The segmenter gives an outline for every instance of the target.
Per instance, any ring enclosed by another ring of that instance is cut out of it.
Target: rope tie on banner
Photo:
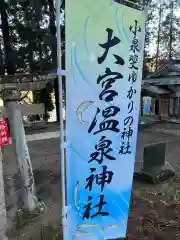
[[[66,76],[66,70],[64,70],[60,68],[58,68],[57,73],[58,76]]]
[[[62,142],[60,145],[61,150],[62,149],[66,149],[71,147],[71,146],[70,142]]]
[[[72,207],[71,205],[67,205],[69,206],[64,206],[63,210],[62,219],[63,222],[61,223],[65,226],[67,226],[67,215],[70,209],[71,211]]]

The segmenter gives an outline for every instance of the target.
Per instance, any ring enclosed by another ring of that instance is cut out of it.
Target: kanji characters
[[[100,165],[103,161],[105,157],[107,159],[110,160],[115,160],[115,157],[111,156],[110,153],[111,151],[112,153],[112,149],[111,147],[112,141],[107,139],[105,136],[102,136],[100,140],[99,144],[95,145],[95,147],[96,151],[91,154],[90,157],[89,163],[90,162],[95,161],[99,163]]]
[[[123,142],[122,141],[122,146],[121,144],[119,154],[123,155],[130,154],[132,153],[131,148],[131,144],[130,146],[129,140],[127,143]]]
[[[103,211],[103,207],[107,204],[106,203],[104,200],[104,195],[100,195],[99,198],[100,198],[98,203],[94,206],[92,206],[92,204],[91,200],[92,200],[94,199],[90,196],[88,197],[88,201],[89,203],[88,204],[84,206],[84,209],[83,220],[96,217],[99,216],[109,216],[109,213],[105,211]]]
[[[124,130],[121,135],[121,137],[124,141],[126,137],[127,138],[128,142],[133,135],[133,131],[134,132],[132,128],[130,126],[128,129],[124,128]]]
[[[103,89],[99,96],[100,101],[101,100],[105,100],[106,102],[110,102],[114,100],[114,97],[118,96],[118,94],[115,90],[111,89],[113,85],[111,85],[117,81],[115,80],[119,80],[123,78],[122,74],[118,72],[112,72],[110,68],[106,68],[105,74],[103,75],[99,75],[98,79],[97,80],[97,84],[99,84],[101,83]]]
[[[101,192],[103,191],[105,184],[110,184],[112,180],[114,173],[112,171],[108,171],[107,168],[107,166],[104,166],[102,167],[103,169],[102,173],[98,174],[95,174],[96,170],[96,168],[90,168],[91,174],[86,180],[87,184],[85,188],[85,189],[89,189],[90,192],[92,190],[92,186],[95,181],[95,185],[96,184],[101,186]]]
[[[131,25],[130,24],[129,30],[133,33],[135,37],[137,36],[137,32],[141,32],[141,28],[142,27],[138,26],[138,21],[137,20],[133,21],[135,22],[134,27]]]
[[[120,131],[118,127],[119,123],[120,122],[114,119],[108,119],[115,116],[120,112],[120,108],[119,108],[115,106],[111,106],[109,107],[108,107],[102,111],[102,115],[104,119],[103,121],[99,123],[99,130],[98,130],[93,133],[94,135],[101,132],[109,130],[114,132],[118,132]],[[98,108],[94,118],[88,130],[88,131],[90,134],[95,127],[97,123],[97,116],[101,110]]]
[[[109,28],[106,29],[106,30],[108,34],[107,41],[105,43],[101,44],[98,45],[104,49],[104,52],[102,56],[100,57],[98,57],[98,64],[102,64],[106,58],[110,48],[111,48],[120,43],[120,39],[116,37],[113,37],[113,30]]]

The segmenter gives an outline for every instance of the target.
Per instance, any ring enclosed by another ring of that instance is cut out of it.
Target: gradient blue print
[[[124,21],[124,12],[122,15],[122,20],[121,18],[122,22],[122,29],[125,36],[129,43],[131,43],[131,39],[130,39],[128,34],[126,33]]]
[[[116,232],[118,232],[122,230],[124,228],[126,228],[127,222],[127,216],[128,212],[125,214],[116,202],[115,202],[112,200],[116,197],[114,195],[113,199],[109,197],[113,195],[112,194],[111,192],[110,194],[105,196],[109,199],[108,206],[109,211],[111,213],[110,220],[109,217],[101,218],[97,218],[93,220],[91,218],[90,223],[92,224],[96,224],[98,221],[98,226],[93,227],[89,226],[89,227],[85,229],[89,231],[89,232],[93,232],[98,236],[100,236],[101,237],[97,239],[103,239],[105,232],[102,231],[104,227],[107,227],[111,221],[112,225],[114,224],[112,223],[116,223],[120,224],[116,227]],[[76,217],[78,220],[79,231],[84,229],[79,227],[81,226],[79,225],[87,223],[89,221],[86,221],[82,220],[83,211],[81,212],[81,209],[80,210],[81,213],[79,213],[75,207],[74,210]],[[82,211],[85,204],[85,203],[81,202],[83,203],[79,203],[79,207],[82,208]],[[97,198],[96,200],[96,198],[93,200],[98,201],[99,199]],[[112,222],[112,218],[114,219]]]
[[[119,148],[114,147],[113,149],[114,151],[113,150],[115,158],[118,159],[119,157]],[[90,138],[89,140],[91,144],[91,148],[94,149],[94,147],[97,143],[98,144],[97,140]],[[114,139],[118,141],[116,142],[120,142],[121,136],[121,131],[120,134],[116,134],[116,136],[114,136]],[[75,152],[76,150],[71,144],[71,148],[72,147]],[[103,104],[105,103],[103,101],[102,104],[104,106]],[[114,104],[110,105],[113,106],[114,106]],[[86,127],[87,129],[87,125],[85,125]],[[82,158],[83,158],[82,154],[81,157]],[[93,114],[92,119],[94,116]],[[89,121],[92,122],[92,121],[93,120]]]
[[[87,44],[87,27],[88,21],[90,17],[91,16],[88,16],[85,21],[84,30],[84,37],[85,47],[88,53],[89,53],[88,47]]]
[[[124,39],[122,34],[121,31],[119,24],[119,8],[117,8],[116,11],[116,27],[122,41]]]
[[[110,215],[112,217],[118,221],[119,221],[120,217],[126,219],[128,215],[128,211],[129,207],[128,200],[131,190],[130,188],[129,191],[126,192],[126,197],[124,197],[122,192],[121,192],[118,194],[117,194],[112,191],[107,189],[106,192],[107,196],[108,194],[108,200],[113,194],[113,200],[117,199],[116,200],[118,201],[112,201],[112,205],[110,202],[108,205],[108,209],[112,209],[110,210],[114,213]],[[93,89],[97,96],[98,94],[98,93],[88,81],[79,64],[76,53],[76,47],[74,47],[74,57],[73,55],[75,63],[75,67],[76,67],[82,79]],[[83,208],[86,203],[84,201],[80,201],[78,204],[79,211],[77,213],[77,210],[74,205],[75,214],[78,215],[79,223],[80,224],[84,222],[82,219],[82,214],[84,213]],[[98,228],[97,233],[99,236],[98,240],[99,239],[104,239],[104,235],[101,229],[99,229]],[[83,156],[83,154],[79,154],[77,150],[72,146],[71,147],[75,153],[79,156],[81,155],[81,159],[83,159],[86,161]],[[84,38],[86,50],[88,51],[87,41],[86,37],[86,33],[85,36],[85,38]],[[87,17],[86,20],[85,29],[84,33],[87,31],[87,24],[89,17]],[[103,226],[102,222],[100,221],[103,219],[100,219],[98,220],[101,226]],[[116,15],[117,19],[115,20],[118,20],[118,8],[117,10]],[[120,26],[119,29],[120,31]],[[120,199],[121,197],[121,201]]]
[[[71,63],[72,77],[72,78],[75,83],[75,75],[74,70],[73,57],[73,48],[71,48]]]
[[[71,143],[69,147],[77,154],[77,156],[81,158],[81,160],[85,161],[86,163],[88,161],[89,157],[88,156],[86,157],[84,156],[77,150],[76,149]],[[128,203],[122,195],[121,197],[128,207]]]
[[[79,143],[75,141],[75,138],[71,138],[72,143],[69,156],[68,165],[73,164],[68,170],[72,175],[69,178],[68,186],[69,190],[69,203],[72,207],[72,211],[69,218],[71,225],[68,230],[74,230],[76,223],[83,224],[87,221],[82,220],[82,216],[84,212],[83,206],[87,204],[87,200],[88,192],[85,191],[84,186],[86,183],[86,177],[89,176],[89,170],[87,165],[89,150],[89,148],[94,147],[94,142],[98,143],[98,139],[86,138],[89,143],[87,148],[85,144],[79,147],[82,137],[86,137],[84,126],[81,126],[82,132],[73,130],[73,134],[78,134],[79,138]],[[114,181],[112,186],[107,186],[103,193],[105,195],[105,199],[108,203],[106,208],[110,213],[110,217],[104,218],[101,217],[94,220],[88,218],[87,222],[94,224],[98,223],[100,225],[98,229],[78,229],[81,230],[86,230],[93,233],[95,231],[98,236],[87,237],[83,235],[80,239],[95,240],[99,239],[100,240],[109,239],[124,235],[126,231],[126,224],[113,230],[108,230],[106,233],[102,230],[104,226],[121,222],[121,220],[127,220],[129,209],[129,201],[131,192],[131,188],[128,181],[124,183],[127,180],[120,182],[125,185],[119,184],[118,176]],[[89,58],[90,50],[90,43],[88,37],[92,26],[88,24],[90,12],[83,16],[81,25],[81,31],[82,41],[82,45],[78,50],[79,37],[73,36],[73,40],[70,41],[71,57],[69,67],[75,71],[73,76],[71,72],[71,78],[74,77],[77,84],[74,84],[73,87],[80,86],[80,81],[84,88],[90,88],[88,98],[90,95],[95,103],[95,107],[99,104],[107,108],[107,104],[99,100],[99,90],[95,87],[96,79],[92,82],[92,76],[94,79],[94,76],[88,68],[86,73],[86,66],[84,69],[84,56]],[[129,38],[132,35],[128,31],[128,26],[124,26],[123,6],[119,11],[116,4],[110,8],[114,10],[112,17],[113,18],[117,17],[113,21],[116,33],[124,44],[127,49],[128,47],[128,43],[130,44]],[[80,180],[79,193],[77,200],[78,212],[73,200],[72,192],[75,187],[78,180]],[[75,106],[79,104],[84,93],[83,95],[76,98],[72,99]],[[96,201],[100,192],[93,188],[92,195],[96,196],[95,202]],[[113,148],[115,152],[118,157],[118,152],[119,144],[113,144]],[[78,128],[82,125],[76,123],[74,117],[72,122],[74,127]],[[120,168],[125,169],[126,163],[122,165],[117,164]],[[84,169],[83,174],[81,170],[75,169],[76,163],[80,169]],[[118,142],[118,139],[114,136],[112,140]],[[77,43],[77,47],[71,46],[75,42]],[[73,129],[72,128],[69,121],[69,130]],[[113,170],[116,165],[111,164]],[[95,63],[91,62],[90,66],[95,65]],[[117,134],[116,136],[119,138],[122,136]],[[129,162],[132,167],[132,159]],[[79,238],[74,237],[72,238],[78,240]],[[90,112],[87,112],[88,116],[90,116]],[[73,89],[68,92],[72,93]],[[85,4],[83,0],[81,4]],[[94,97],[98,98],[95,101]],[[116,161],[122,160],[120,158]],[[70,89],[73,85],[69,86]],[[77,94],[76,89],[74,92]],[[83,52],[81,51],[83,46]],[[97,74],[103,74],[102,72]],[[72,110],[70,106],[69,110]],[[126,172],[124,176],[126,177]],[[112,5],[113,1],[111,1]],[[67,240],[73,239],[71,238]],[[134,145],[133,150],[134,152]]]
[[[107,195],[112,195],[113,193],[113,199],[115,194],[117,196],[115,197],[121,198],[124,203],[124,206],[127,206],[124,208],[128,208],[125,210],[128,210],[129,205],[128,203],[129,199],[128,199],[129,197],[129,193],[126,200],[125,198],[120,192],[118,195],[113,192],[112,191],[108,189],[109,190],[105,190],[110,194]],[[84,161],[87,162],[87,158],[85,157],[74,148],[72,144],[71,143],[70,147],[77,155],[79,157]],[[124,212],[119,205],[119,204],[116,203],[121,212],[121,214],[122,212],[124,216],[127,216]],[[82,204],[81,205],[82,207]]]
[[[110,6],[112,6],[114,4],[114,0],[110,0]]]
[[[87,81],[85,76],[80,67],[78,63],[76,51],[76,46],[74,46],[74,54],[75,66],[76,66],[79,73],[84,81],[88,83],[88,81]]]
[[[82,71],[80,66],[78,62],[76,49],[76,45],[74,48],[74,55],[75,65],[81,77],[90,87],[94,92],[96,97],[97,96],[98,98],[98,92],[90,83],[87,79],[85,75]],[[98,102],[102,104],[100,105],[106,106],[104,105],[113,106],[113,104],[108,103],[104,103],[101,101]]]
[[[122,27],[123,34],[122,34],[119,23],[120,9],[121,8],[117,8],[116,11],[116,27],[118,32],[121,39],[121,40],[125,40],[124,37],[125,37],[127,38],[125,39],[129,42],[127,43],[131,43],[131,41],[130,37],[126,31],[125,28],[124,17],[124,13],[121,14],[121,19],[122,25],[121,23]],[[141,40],[139,40],[140,50],[140,52],[143,47],[143,44],[142,46]],[[123,35],[124,33],[124,36]]]
[[[107,199],[109,200],[108,203],[108,209],[110,209],[111,214],[111,218],[116,219],[116,222],[120,222],[125,219],[125,222],[128,214],[128,203],[130,196],[130,188],[128,192],[127,190],[126,198],[121,194],[114,193],[114,192],[108,189],[106,191]],[[74,204],[72,203],[74,211],[74,213],[77,217],[75,218],[78,219],[78,224],[82,224],[85,222],[82,220],[83,208],[85,204],[85,201],[87,201],[87,199],[83,199],[85,200],[78,203],[78,207],[81,209],[77,213],[77,209],[76,209]],[[71,149],[77,154],[79,160],[79,156],[83,161],[87,162],[87,157],[84,157],[82,153],[79,153],[73,145],[70,145]],[[102,232],[102,228],[99,227],[99,228],[95,230],[95,232],[100,240],[104,238],[104,232]],[[102,223],[101,222],[102,219],[96,219],[101,226],[105,226],[112,221],[106,219],[104,224]],[[123,225],[117,228],[116,227],[117,237],[118,235],[118,231],[123,231],[122,228],[125,229],[126,227],[124,223]],[[94,230],[93,228],[92,232],[91,229],[85,229],[92,233]],[[81,197],[83,194],[83,190],[82,192],[80,191],[81,193]],[[76,157],[73,157],[73,159],[76,159]],[[111,199],[112,195],[114,197]],[[93,240],[94,240],[93,236],[92,239]],[[75,236],[74,239],[76,239]],[[112,201],[112,205],[111,203]]]
[[[99,240],[103,240],[104,238],[103,233],[100,227],[94,227],[96,228],[90,227],[88,227],[84,229],[80,227],[81,224],[85,224],[86,221],[83,220],[84,211],[84,207],[87,203],[88,202],[80,201],[78,204],[78,210],[74,205],[73,208],[76,214],[76,216],[78,219],[79,231],[82,231],[86,229],[89,232],[93,232],[97,235]],[[94,202],[98,202],[99,198],[96,196],[93,197],[94,201]],[[90,221],[91,224],[94,224],[92,223],[94,222]],[[75,239],[75,237],[72,238]],[[94,213],[96,213],[95,211]]]
[[[97,239],[100,239],[105,236],[103,235],[106,234],[102,231],[103,227],[104,227],[108,226],[111,221],[112,225],[114,223],[119,223],[119,224],[116,229],[116,232],[118,232],[122,230],[122,228],[125,228],[127,223],[127,219],[128,209],[125,208],[127,207],[123,207],[123,203],[121,203],[121,207],[116,203],[119,202],[119,196],[117,195],[112,197],[112,193],[110,190],[108,195],[106,192],[105,198],[106,198],[109,200],[107,204],[106,208],[111,214],[110,218],[108,217],[102,218],[100,217],[93,220],[93,219],[90,220],[90,224],[96,224],[98,221],[98,226],[94,227],[90,227],[90,225],[86,230],[90,231],[88,232],[93,232],[97,235],[102,237]],[[78,203],[79,211],[74,207],[73,208],[75,214],[78,221],[79,230],[84,230],[80,228],[80,225],[89,222],[87,219],[87,221],[82,219],[84,211],[83,210],[86,203],[82,201]],[[96,195],[92,195],[93,198],[94,196],[94,200],[93,205],[95,205],[99,199]],[[82,192],[80,190],[81,194],[82,196]],[[113,200],[116,199],[116,201]],[[124,209],[124,213],[123,211]],[[113,218],[113,222],[112,220]]]

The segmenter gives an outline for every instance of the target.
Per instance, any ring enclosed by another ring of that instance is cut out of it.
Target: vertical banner
[[[145,13],[108,0],[66,0],[66,124],[66,167],[67,183],[66,187],[68,212],[67,217],[66,240],[77,239],[90,240],[124,238],[126,234],[128,216],[136,151],[136,144],[139,113],[144,44],[145,22]]]

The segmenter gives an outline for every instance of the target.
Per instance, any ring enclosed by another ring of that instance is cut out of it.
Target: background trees
[[[20,72],[36,73],[45,71],[56,70],[57,69],[56,52],[56,29],[55,12],[53,0],[41,0],[37,1],[33,0],[9,0],[9,5],[4,0],[0,0],[0,15],[1,19],[0,32],[0,74],[12,74]],[[160,1],[150,0],[131,0],[136,3],[145,4],[148,6],[148,17],[146,27],[145,55],[144,62],[144,77],[148,74],[150,68],[147,68],[147,64],[152,67],[151,71],[155,70],[156,66],[161,59],[167,59],[169,58],[180,59],[180,45],[179,41],[180,27],[180,9],[180,2],[177,0],[169,1],[165,1],[165,3],[160,3]],[[45,102],[49,112],[54,108],[51,97],[51,92],[54,90],[56,100],[57,114],[57,118],[59,119],[58,82],[57,78],[53,84],[48,84],[45,90],[37,91],[33,93],[35,102]],[[64,28],[62,30],[62,39],[65,40]],[[63,15],[64,7],[64,1],[61,10]],[[61,45],[64,51],[64,44]]]
[[[29,73],[38,73],[46,71],[57,70],[56,61],[56,36],[55,13],[53,2],[53,0],[29,1],[11,1],[8,5],[4,0],[0,2],[1,27],[0,28],[0,75],[5,73],[10,74],[26,72]],[[37,91],[33,92],[34,102],[45,102],[48,111],[50,111],[54,108],[51,96],[52,91],[54,90],[56,99],[57,110],[58,108],[58,83],[56,79],[55,84],[51,83],[47,85],[45,90]]]

